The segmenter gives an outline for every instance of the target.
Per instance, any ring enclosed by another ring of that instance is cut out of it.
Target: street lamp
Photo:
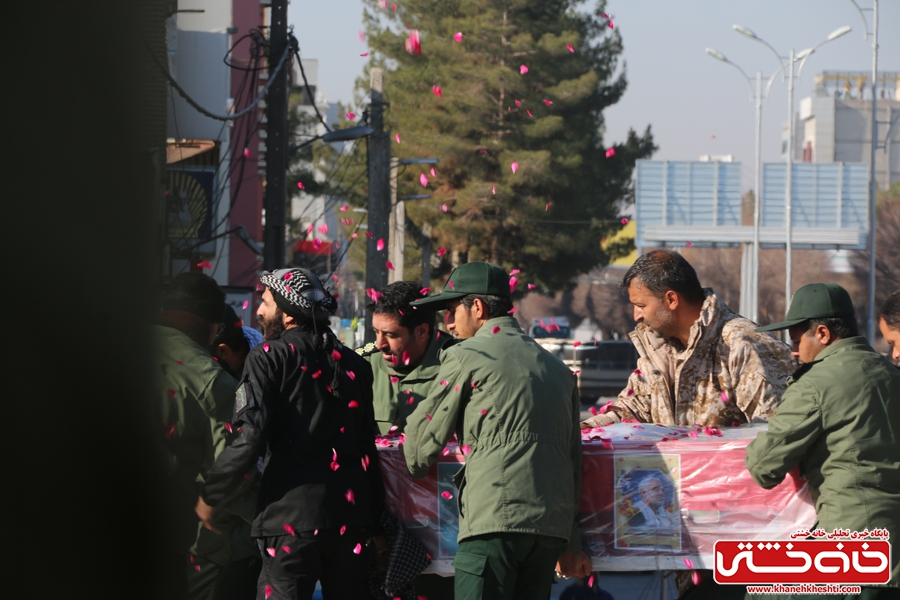
[[[403,159],[391,158],[390,173],[392,207],[389,222],[390,233],[389,242],[390,247],[389,254],[394,269],[389,273],[389,283],[403,280],[405,239],[406,233],[406,223],[405,200],[414,200],[430,198],[428,194],[405,196],[397,200],[397,183],[399,167],[409,165],[432,165],[440,163],[438,158],[413,158]]]
[[[297,150],[310,144],[319,139],[327,143],[343,142],[357,140],[371,135],[374,131],[372,128],[365,126],[355,126],[342,129],[336,129],[314,137],[300,144],[293,146],[289,149],[289,156],[293,155]]]
[[[748,28],[740,25],[733,25],[734,30],[768,47],[776,54],[782,67],[777,73],[788,68],[788,103],[789,127],[788,144],[786,156],[785,213],[786,256],[785,309],[786,316],[790,304],[792,289],[792,176],[794,129],[794,63],[801,60],[801,70],[797,73],[799,77],[806,60],[814,51],[823,45],[836,39],[852,30],[848,25],[835,30],[824,40],[812,47],[797,53],[791,48],[786,64],[783,62],[784,58],[779,55],[770,44],[758,36]]]
[[[876,90],[877,82],[878,42],[878,0],[873,0],[873,9],[862,9],[855,0],[850,0],[856,8],[864,23],[864,39],[868,40],[870,36],[868,25],[863,11],[872,11],[873,15],[872,47],[873,53],[871,91],[872,98],[871,127],[871,144],[869,182],[869,233],[867,241],[868,259],[868,313],[866,331],[870,344],[875,344],[875,331],[876,243],[876,175],[875,168],[876,152],[878,147],[877,96]],[[890,168],[888,166],[888,182]]]

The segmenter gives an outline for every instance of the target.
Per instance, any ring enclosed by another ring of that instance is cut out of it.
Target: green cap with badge
[[[855,310],[851,299],[847,291],[839,285],[830,283],[815,283],[804,286],[795,292],[787,315],[784,321],[772,324],[756,329],[757,332],[773,331],[786,329],[812,319],[847,317],[855,315]]]
[[[427,304],[446,303],[471,294],[492,295],[510,298],[509,275],[501,266],[486,262],[471,262],[459,266],[451,274],[445,288],[441,293],[412,302],[410,306],[419,306]]]

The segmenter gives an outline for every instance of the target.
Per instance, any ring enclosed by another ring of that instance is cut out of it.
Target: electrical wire
[[[306,76],[300,56],[299,51],[299,44],[296,38],[293,34],[289,34],[290,41],[289,46],[292,50],[297,60],[298,64],[307,94],[310,96],[310,102],[318,118],[327,131],[332,131],[319,111]]]
[[[291,44],[286,45],[285,49],[275,68],[270,75],[269,79],[264,87],[259,93],[253,102],[249,105],[237,112],[229,115],[218,115],[211,112],[200,105],[192,98],[186,92],[171,75],[168,70],[160,61],[149,45],[145,40],[148,52],[156,65],[160,69],[167,79],[170,85],[183,97],[186,102],[203,115],[216,120],[225,121],[232,121],[250,112],[267,94],[269,89],[275,80],[277,75],[288,57],[291,53]]]

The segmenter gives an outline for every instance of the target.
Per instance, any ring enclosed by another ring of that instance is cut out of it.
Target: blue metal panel
[[[655,241],[644,239],[644,227],[654,225],[693,226],[741,225],[741,193],[740,189],[741,167],[739,163],[684,161],[642,161],[637,161],[635,195],[637,228],[636,245],[644,246]]]
[[[865,248],[867,227],[868,202],[868,166],[861,163],[794,163],[793,167],[792,186],[792,225],[796,228],[838,227],[859,229],[861,233],[859,249]],[[772,163],[763,165],[762,227],[785,227],[785,183],[786,165],[782,163]],[[823,243],[828,245],[828,240],[823,239]]]

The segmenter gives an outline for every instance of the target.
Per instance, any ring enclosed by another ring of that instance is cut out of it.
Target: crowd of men
[[[713,289],[703,288],[690,264],[678,252],[658,250],[639,257],[621,284],[634,307],[635,331],[630,335],[641,358],[625,389],[601,414],[580,423],[581,406],[575,373],[521,330],[514,316],[507,271],[497,265],[478,261],[455,268],[442,292],[432,295],[412,282],[397,282],[375,292],[369,306],[376,341],[355,350],[342,344],[328,326],[337,304],[319,278],[303,268],[285,268],[261,275],[262,302],[257,312],[262,334],[240,322],[213,279],[199,273],[179,274],[168,287],[157,326],[161,441],[169,459],[166,508],[171,544],[167,564],[167,598],[308,600],[318,584],[325,599],[547,599],[556,575],[585,578],[593,571],[577,527],[581,490],[582,429],[631,420],[647,423],[725,427],[768,421],[768,429],[748,446],[746,465],[756,483],[773,488],[796,466],[810,485],[820,528],[900,529],[900,372],[859,336],[851,297],[836,284],[813,284],[797,290],[785,321],[762,328],[731,311]],[[459,548],[453,562],[455,578],[421,574],[430,558],[387,510],[375,436],[404,433],[403,454],[411,477],[425,477],[453,437],[465,451],[466,463],[454,478],[459,515]],[[709,572],[677,573],[681,598],[743,597],[743,588],[715,585]],[[895,292],[882,309],[879,326],[895,360],[900,359],[900,292]],[[641,483],[642,519],[657,521],[662,482],[652,478]],[[767,332],[788,329],[794,351]],[[436,328],[436,311],[446,310],[447,333]],[[865,598],[897,590],[867,587]],[[900,580],[894,552],[891,585]]]

